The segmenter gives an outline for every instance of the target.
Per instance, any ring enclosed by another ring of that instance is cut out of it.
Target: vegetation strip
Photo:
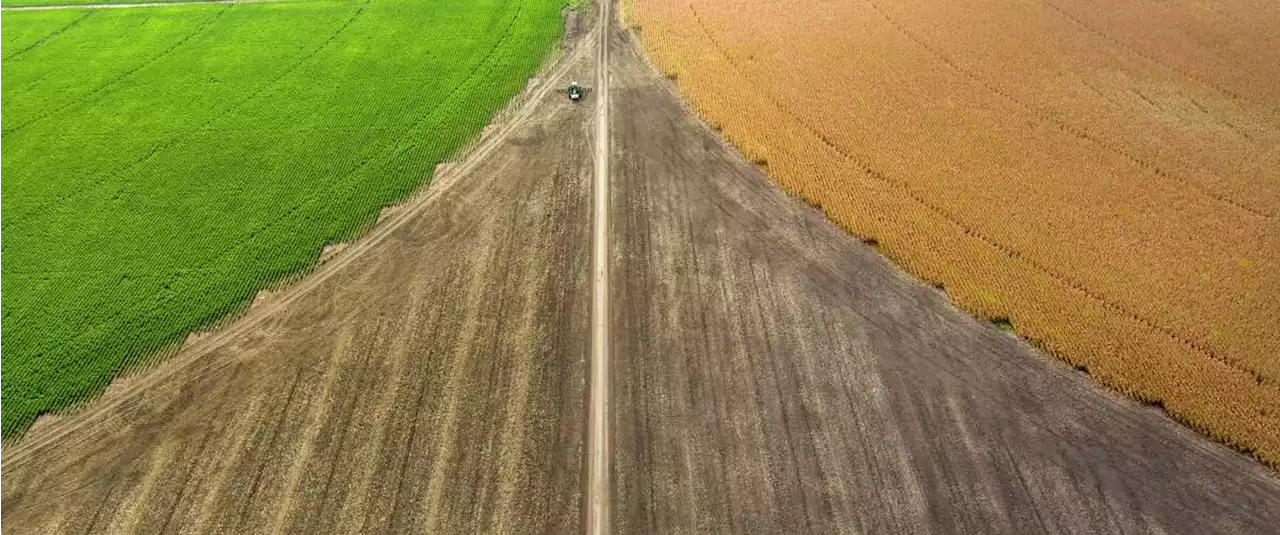
[[[262,289],[294,278],[314,264],[324,244],[352,239],[375,220],[380,207],[403,198],[430,178],[433,168],[478,134],[493,112],[522,86],[561,31],[559,4],[524,0],[435,5],[396,0],[359,5],[299,2],[102,11],[69,28],[77,12],[52,10],[6,14],[4,54],[33,47],[4,66],[6,124],[21,125],[4,133],[5,246],[4,277],[13,283],[3,311],[9,336],[4,371],[4,437],[18,434],[39,414],[67,407],[102,389],[114,375],[173,349],[189,331],[215,325]],[[303,33],[278,30],[299,23],[314,29]],[[60,27],[68,28],[38,47],[31,46]]]

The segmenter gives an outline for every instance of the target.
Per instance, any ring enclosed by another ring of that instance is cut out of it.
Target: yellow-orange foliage
[[[1171,415],[1217,439],[1252,453],[1275,468],[1280,462],[1280,136],[1280,8],[1238,3],[1158,5],[1156,1],[1052,0],[1014,3],[914,0],[819,0],[783,3],[748,0],[638,0],[634,16],[649,54],[695,110],[791,193],[821,207],[826,215],[855,235],[876,240],[883,253],[925,279],[941,283],[956,304],[984,318],[1008,318],[1018,333],[1121,393],[1163,405]]]

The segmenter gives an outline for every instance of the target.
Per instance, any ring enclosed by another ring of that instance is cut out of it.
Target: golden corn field
[[[823,209],[827,216],[915,274],[943,287],[956,305],[993,321],[1008,321],[1017,333],[1120,393],[1163,406],[1172,416],[1204,433],[1280,467],[1280,102],[1280,4],[1234,0],[1219,3],[1085,0],[1035,0],[1012,3],[912,0],[757,2],[746,0],[638,0],[630,17],[655,65],[677,84],[687,103],[789,192]]]

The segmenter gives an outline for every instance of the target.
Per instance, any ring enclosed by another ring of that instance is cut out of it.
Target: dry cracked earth
[[[620,533],[714,532],[1029,533],[1268,533],[1280,524],[1280,480],[1255,461],[1204,439],[1154,409],[1105,393],[1088,379],[1016,338],[950,307],[943,294],[913,279],[810,207],[786,195],[684,108],[670,85],[651,70],[630,35],[612,25],[611,39],[611,178],[613,531]],[[581,531],[590,316],[592,95],[576,105],[544,87],[594,77],[592,29],[574,26],[569,51],[527,90],[526,103],[494,128],[467,168],[444,178],[293,287],[268,296],[220,332],[203,335],[157,366],[119,381],[104,396],[68,417],[44,420],[3,453],[3,520],[7,533],[165,532],[562,533]]]

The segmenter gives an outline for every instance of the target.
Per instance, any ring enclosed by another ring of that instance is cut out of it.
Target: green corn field
[[[436,165],[477,135],[496,110],[521,89],[561,33],[560,0],[375,1],[296,1],[169,6],[157,8],[8,11],[3,15],[3,283],[3,436],[18,436],[39,415],[68,407],[102,390],[114,376],[175,346],[190,332],[212,325],[246,304],[258,291],[307,271],[326,244],[351,239],[375,221],[379,210],[427,184]],[[6,0],[5,6],[42,3]]]

